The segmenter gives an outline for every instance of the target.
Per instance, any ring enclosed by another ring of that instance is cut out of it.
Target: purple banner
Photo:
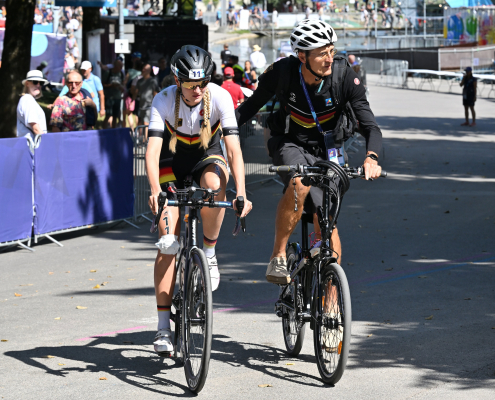
[[[52,82],[62,82],[65,58],[66,42],[66,36],[39,32],[33,32],[31,50],[31,58],[30,69],[33,70],[40,66],[43,61],[48,65],[43,69],[46,79]],[[3,49],[5,29],[1,28],[0,31],[0,61],[2,55]]]
[[[132,217],[134,204],[133,181],[133,145],[129,129],[122,128],[97,131],[63,132],[43,135],[40,146],[35,150],[35,186],[34,197],[36,212],[34,223],[35,234],[49,233],[58,230],[77,227]]]
[[[33,163],[33,157],[29,150],[27,139],[23,137],[18,138],[0,139],[0,242],[31,238],[33,215],[32,199],[33,194],[32,185]]]

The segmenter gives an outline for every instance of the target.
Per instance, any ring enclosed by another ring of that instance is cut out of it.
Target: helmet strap
[[[309,61],[306,57],[306,61],[305,65],[308,70],[316,77],[315,80],[316,81],[322,80],[323,78],[324,77],[319,75],[311,69],[309,62]]]

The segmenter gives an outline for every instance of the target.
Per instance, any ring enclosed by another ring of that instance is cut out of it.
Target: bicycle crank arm
[[[291,311],[294,311],[294,306],[291,304],[287,302],[282,300],[278,300],[275,304],[275,308],[278,309],[276,308],[284,307]]]
[[[309,260],[310,259],[303,258],[299,263],[297,267],[292,271],[290,275],[290,279],[293,280],[294,278],[301,270],[306,264]]]

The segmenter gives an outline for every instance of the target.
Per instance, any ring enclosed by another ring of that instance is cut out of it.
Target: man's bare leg
[[[294,195],[294,188],[292,180],[279,203],[277,208],[275,228],[275,239],[273,251],[270,260],[276,257],[286,257],[286,246],[289,239],[297,224],[301,218],[303,211],[304,202],[309,192],[309,187],[302,185],[300,178],[296,178],[297,204],[298,211],[294,211],[295,202]]]

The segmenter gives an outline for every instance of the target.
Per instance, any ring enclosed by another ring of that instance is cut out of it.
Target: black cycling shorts
[[[211,164],[216,164],[221,165],[227,168],[227,163],[222,154],[215,154],[205,155],[199,159],[192,157],[189,155],[178,155],[176,154],[172,160],[160,160],[159,171],[159,181],[163,191],[167,189],[167,183],[173,182],[177,188],[182,189],[184,188],[184,180],[188,175],[192,176],[196,184],[200,185],[200,179],[206,167]]]
[[[273,164],[277,166],[284,165],[293,165],[297,164],[312,165],[318,160],[324,159],[315,155],[306,149],[294,143],[286,136],[271,136],[267,144],[271,156],[273,160]],[[308,197],[305,204],[305,211],[315,213],[318,206],[322,206],[323,202],[323,193],[322,189],[312,186]],[[294,190],[292,178],[295,172],[277,172],[284,184],[284,188],[283,193],[287,190]],[[338,185],[338,177],[336,181],[331,183],[331,187]],[[333,208],[333,203],[329,205]],[[323,154],[325,152],[317,152]],[[307,206],[311,206],[310,210]]]

